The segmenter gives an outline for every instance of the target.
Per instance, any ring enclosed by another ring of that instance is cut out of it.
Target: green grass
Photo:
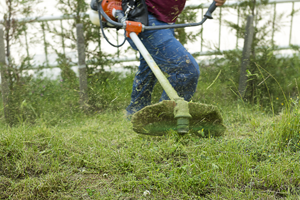
[[[38,121],[33,125],[26,123],[10,128],[1,124],[0,133],[0,199],[274,199],[278,198],[299,199],[300,191],[300,151],[295,142],[288,144],[294,147],[279,144],[285,133],[296,140],[297,134],[300,130],[296,123],[293,126],[297,132],[287,132],[286,126],[292,125],[288,114],[296,115],[299,111],[295,108],[290,112],[284,112],[278,116],[271,116],[265,113],[258,108],[249,108],[237,102],[230,106],[221,106],[227,131],[224,137],[214,138],[202,138],[188,134],[184,136],[180,136],[173,132],[161,137],[155,137],[139,135],[132,131],[130,122],[125,119],[123,111],[107,111],[88,116],[75,117],[62,121],[54,126],[42,120]]]
[[[132,125],[125,117],[124,111],[130,100],[130,94],[133,74],[123,80],[118,73],[100,73],[89,78],[90,112],[85,114],[80,110],[78,88],[67,81],[54,81],[43,79],[31,80],[21,88],[17,106],[16,125],[9,127],[4,123],[3,110],[0,106],[0,199],[130,199],[300,199],[300,117],[298,81],[286,79],[281,84],[286,96],[293,98],[286,101],[281,89],[274,93],[260,93],[264,99],[257,96],[255,101],[243,101],[236,96],[237,87],[235,81],[236,71],[233,66],[227,65],[221,68],[204,68],[193,101],[211,104],[218,106],[224,118],[227,129],[224,136],[216,138],[204,137],[188,134],[181,136],[171,131],[164,136],[158,137],[139,135],[132,131]],[[152,96],[152,104],[159,100],[162,89],[157,83]],[[278,112],[272,112],[270,106],[266,106],[262,102],[272,102]],[[271,77],[263,87],[270,86]]]

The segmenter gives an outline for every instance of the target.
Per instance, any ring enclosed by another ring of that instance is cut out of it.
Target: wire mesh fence
[[[57,64],[57,53],[64,54],[76,67],[77,63],[77,52],[73,50],[76,45],[75,41],[71,39],[70,30],[75,33],[75,27],[71,27],[74,19],[79,16],[75,15],[48,16],[14,19],[20,22],[26,22],[26,29],[21,37],[23,37],[21,44],[13,45],[11,48],[13,52],[19,52],[13,55],[16,62],[20,62],[23,57],[31,57],[31,65],[34,67],[43,66],[43,68],[55,68]],[[229,23],[233,24],[240,25],[246,20],[241,16],[241,12],[245,7],[243,2],[232,1],[228,1],[224,6],[217,9],[214,14],[215,19],[208,22],[201,27],[195,28],[186,28],[186,31],[192,34],[198,35],[195,40],[188,42],[185,46],[195,57],[202,56],[221,55],[223,51],[235,49],[242,49],[243,45],[243,37],[238,37],[239,33],[228,26]],[[297,24],[300,20],[299,12],[300,4],[299,0],[270,1],[266,4],[261,2],[257,2],[257,6],[264,6],[265,17],[264,22],[270,24],[270,35],[272,43],[272,48],[279,50],[290,49],[294,46],[299,46],[300,42],[297,36],[298,28]],[[129,48],[129,43],[119,48],[110,47],[103,38],[98,28],[93,27],[94,31],[98,33],[98,40],[89,44],[88,51],[98,50],[107,53],[107,57],[103,59],[121,63],[134,61],[138,60],[138,54]],[[197,12],[197,19],[199,22],[210,3],[198,5],[187,5],[185,9],[192,10]],[[122,31],[106,30],[111,40],[118,44],[124,39],[124,35]],[[80,18],[88,18],[88,13],[79,13]],[[258,20],[254,18],[254,26],[260,26]],[[87,63],[91,63],[93,58],[88,58]]]

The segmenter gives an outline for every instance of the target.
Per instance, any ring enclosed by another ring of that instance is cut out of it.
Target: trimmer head
[[[131,121],[133,125],[133,130],[139,134],[143,134],[156,136],[160,136],[165,134],[169,130],[177,130],[177,121],[174,117],[174,109],[176,105],[175,101],[168,100],[152,105],[148,106],[137,112],[133,115]],[[189,129],[191,133],[201,134],[203,129],[204,134],[207,136],[208,134],[212,136],[220,136],[224,134],[226,128],[223,124],[223,120],[221,115],[217,107],[210,105],[192,102],[188,103],[189,112],[192,117],[189,121]]]

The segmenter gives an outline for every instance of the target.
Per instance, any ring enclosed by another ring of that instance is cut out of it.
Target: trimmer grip
[[[213,19],[212,14],[216,8],[217,6],[216,7],[216,3],[214,0],[213,2],[208,9],[204,16],[205,17],[209,19]]]

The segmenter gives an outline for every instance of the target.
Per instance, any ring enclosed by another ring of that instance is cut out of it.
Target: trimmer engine
[[[115,16],[115,11],[118,10],[122,10],[122,0],[106,0],[102,1],[102,4],[101,4],[104,11],[112,20],[117,21],[118,21]],[[106,21],[104,18],[101,20]]]
[[[122,12],[122,0],[103,0],[101,4],[103,10],[107,15],[110,19],[117,22],[118,20],[115,14],[117,10],[121,10]],[[96,5],[90,6],[93,8],[91,9],[89,14],[91,22],[96,25],[100,27],[100,23],[99,18],[101,18],[102,22],[105,27],[115,27],[111,24],[106,22],[108,21],[104,18],[105,17],[99,16],[97,9],[98,9],[97,6],[97,1],[94,1],[94,5],[95,3]]]

